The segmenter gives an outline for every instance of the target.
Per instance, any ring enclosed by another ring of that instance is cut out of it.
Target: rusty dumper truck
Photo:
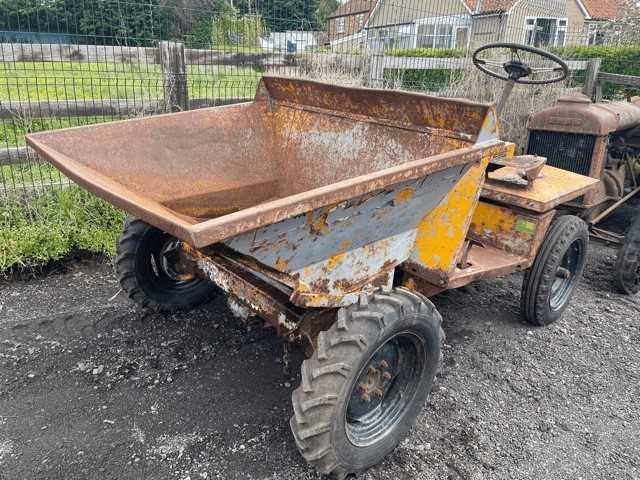
[[[539,326],[557,320],[567,305],[584,266],[589,234],[584,221],[574,215],[556,216],[556,206],[587,194],[599,181],[545,165],[538,157],[513,157],[514,145],[500,141],[495,106],[397,91],[349,88],[303,80],[263,77],[253,102],[28,135],[29,145],[77,183],[131,214],[117,248],[117,267],[122,287],[140,305],[162,309],[191,307],[207,300],[216,286],[264,320],[288,341],[304,345],[307,357],[301,367],[301,383],[292,396],[291,429],[300,453],[322,473],[344,478],[367,469],[393,450],[407,433],[424,404],[441,361],[442,319],[427,296],[481,279],[526,271],[523,289],[523,314],[528,321]],[[516,57],[503,63],[510,83],[525,81],[536,70]],[[563,79],[567,69],[558,59],[555,67],[545,70]],[[494,184],[495,196],[479,199],[485,182]],[[528,183],[524,188],[505,181],[514,172]]]

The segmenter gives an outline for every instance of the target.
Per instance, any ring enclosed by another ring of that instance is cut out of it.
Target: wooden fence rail
[[[601,58],[595,58],[588,61],[584,88],[582,92],[596,102],[602,101],[602,83],[608,82],[635,87],[640,87],[640,76],[633,76],[618,74],[608,73],[600,71],[601,63]]]
[[[369,85],[376,88],[382,87],[385,82],[384,70],[459,70],[468,68],[472,65],[470,58],[440,58],[418,57],[403,57],[379,55],[373,55],[370,62],[368,81]],[[571,71],[584,70],[588,67],[588,62],[580,60],[570,60],[566,62]]]
[[[152,100],[112,99],[95,99],[96,100],[26,101],[0,101],[0,120],[47,118],[59,118],[97,116],[113,117],[118,116],[140,116],[148,114],[155,114],[168,111],[166,103],[163,99]],[[226,98],[197,98],[189,100],[191,109],[219,106],[249,101],[251,97],[228,97]]]
[[[154,114],[166,112],[166,106],[164,100],[150,101],[142,103],[124,100],[109,100],[101,101],[94,101],[24,102],[0,102],[0,119],[59,117],[105,116],[109,117]],[[36,155],[24,145],[17,147],[0,148],[0,166],[21,164],[37,160]],[[219,99],[201,98],[189,100],[192,109],[213,107],[251,101],[250,97],[231,97]]]
[[[160,47],[138,47],[62,44],[38,44],[0,43],[0,62],[76,62],[118,64],[161,64]],[[259,62],[269,65],[282,65],[285,61],[285,55],[279,52],[243,50],[240,46],[237,51],[218,51],[211,49],[185,49],[185,60],[187,65],[226,65],[249,66]]]

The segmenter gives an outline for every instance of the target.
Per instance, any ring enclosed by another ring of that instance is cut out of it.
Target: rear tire
[[[371,295],[362,294],[359,304],[340,309],[335,323],[326,331],[320,333],[317,339],[317,349],[311,357],[302,363],[302,385],[294,391],[292,397],[294,412],[290,425],[297,445],[303,457],[323,474],[332,474],[339,478],[358,473],[376,464],[392,451],[408,433],[424,405],[439,367],[443,336],[441,332],[441,317],[431,302],[421,295],[405,288],[398,288],[390,292]]]
[[[625,236],[624,242],[618,252],[615,268],[615,282],[620,292],[629,295],[634,295],[640,292],[640,216],[638,216],[632,224]]]
[[[184,309],[197,306],[209,300],[216,287],[211,283],[198,277],[187,278],[174,271],[171,258],[173,250],[179,247],[179,242],[173,237],[139,219],[130,218],[125,221],[124,228],[117,245],[116,269],[121,287],[133,301],[143,307],[161,311]]]
[[[569,304],[576,287],[582,276],[586,260],[589,238],[588,228],[583,220],[573,215],[566,215],[559,218],[552,224],[536,257],[533,266],[526,272],[523,284],[521,300],[521,308],[524,318],[530,323],[537,326],[549,325],[560,318]]]

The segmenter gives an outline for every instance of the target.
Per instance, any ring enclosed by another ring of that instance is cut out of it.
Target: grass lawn
[[[133,64],[110,64],[71,62],[0,62],[0,100],[10,100],[15,101],[109,99],[129,99],[136,101],[163,98],[163,76],[159,65]],[[254,92],[261,73],[251,68],[219,65],[189,65],[187,73],[189,93],[190,98],[218,98],[252,96]]]
[[[25,145],[25,140],[24,135],[27,133],[33,133],[42,131],[100,123],[116,120],[124,118],[120,116],[89,116],[87,117],[51,118],[43,118],[4,120],[0,120],[0,148],[5,148]]]
[[[67,178],[54,167],[47,163],[41,162],[31,162],[17,165],[0,166],[0,204],[4,199],[4,195],[20,194],[29,191],[40,191],[49,188],[48,186],[69,182]]]
[[[105,122],[124,118],[116,116],[93,116],[87,117],[27,119],[17,119],[0,121],[0,148],[10,148],[25,145],[25,133],[36,132]],[[8,165],[0,166],[0,195],[10,193],[23,191],[23,186],[29,188],[37,188],[41,185],[59,183],[65,177],[53,167],[46,163],[28,163],[17,165]]]
[[[0,100],[29,101],[97,100],[98,105],[101,99],[126,99],[137,103],[163,98],[163,76],[159,65],[131,64],[110,64],[71,62],[0,62]],[[188,88],[190,98],[209,98],[252,97],[262,73],[253,69],[231,66],[209,66],[193,65],[188,67]],[[125,118],[120,116],[102,116],[59,118],[28,118],[17,115],[13,120],[0,120],[0,148],[8,148],[25,145],[25,133],[105,122]],[[46,164],[26,164],[10,166],[0,166],[0,195],[8,191],[20,191],[22,186],[32,187],[44,183],[55,183],[60,181],[61,175],[54,169]]]

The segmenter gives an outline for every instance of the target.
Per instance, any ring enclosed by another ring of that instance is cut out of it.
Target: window
[[[588,26],[588,30],[587,37],[588,45],[600,45],[604,44],[604,36],[603,32],[598,31],[598,25],[594,23],[590,23]]]
[[[525,18],[525,33],[524,44],[531,45],[536,47],[557,46],[563,46],[566,41],[567,26],[568,24],[567,19],[553,18],[538,17],[536,18]]]
[[[343,17],[336,19],[336,33],[341,34],[345,32],[345,18]]]
[[[356,16],[357,30],[359,31],[363,29],[364,27],[364,14],[360,14]]]
[[[453,26],[444,24],[419,24],[417,29],[416,48],[451,48],[454,40],[453,35]]]
[[[414,48],[415,36],[414,24],[406,24],[387,28],[372,28],[369,32],[367,36],[371,48],[375,50],[384,49],[403,49]]]
[[[468,46],[469,38],[469,33],[471,18],[467,15],[448,15],[444,16],[430,17],[415,20],[415,35],[414,48],[433,48],[442,49],[458,47],[464,48]]]

